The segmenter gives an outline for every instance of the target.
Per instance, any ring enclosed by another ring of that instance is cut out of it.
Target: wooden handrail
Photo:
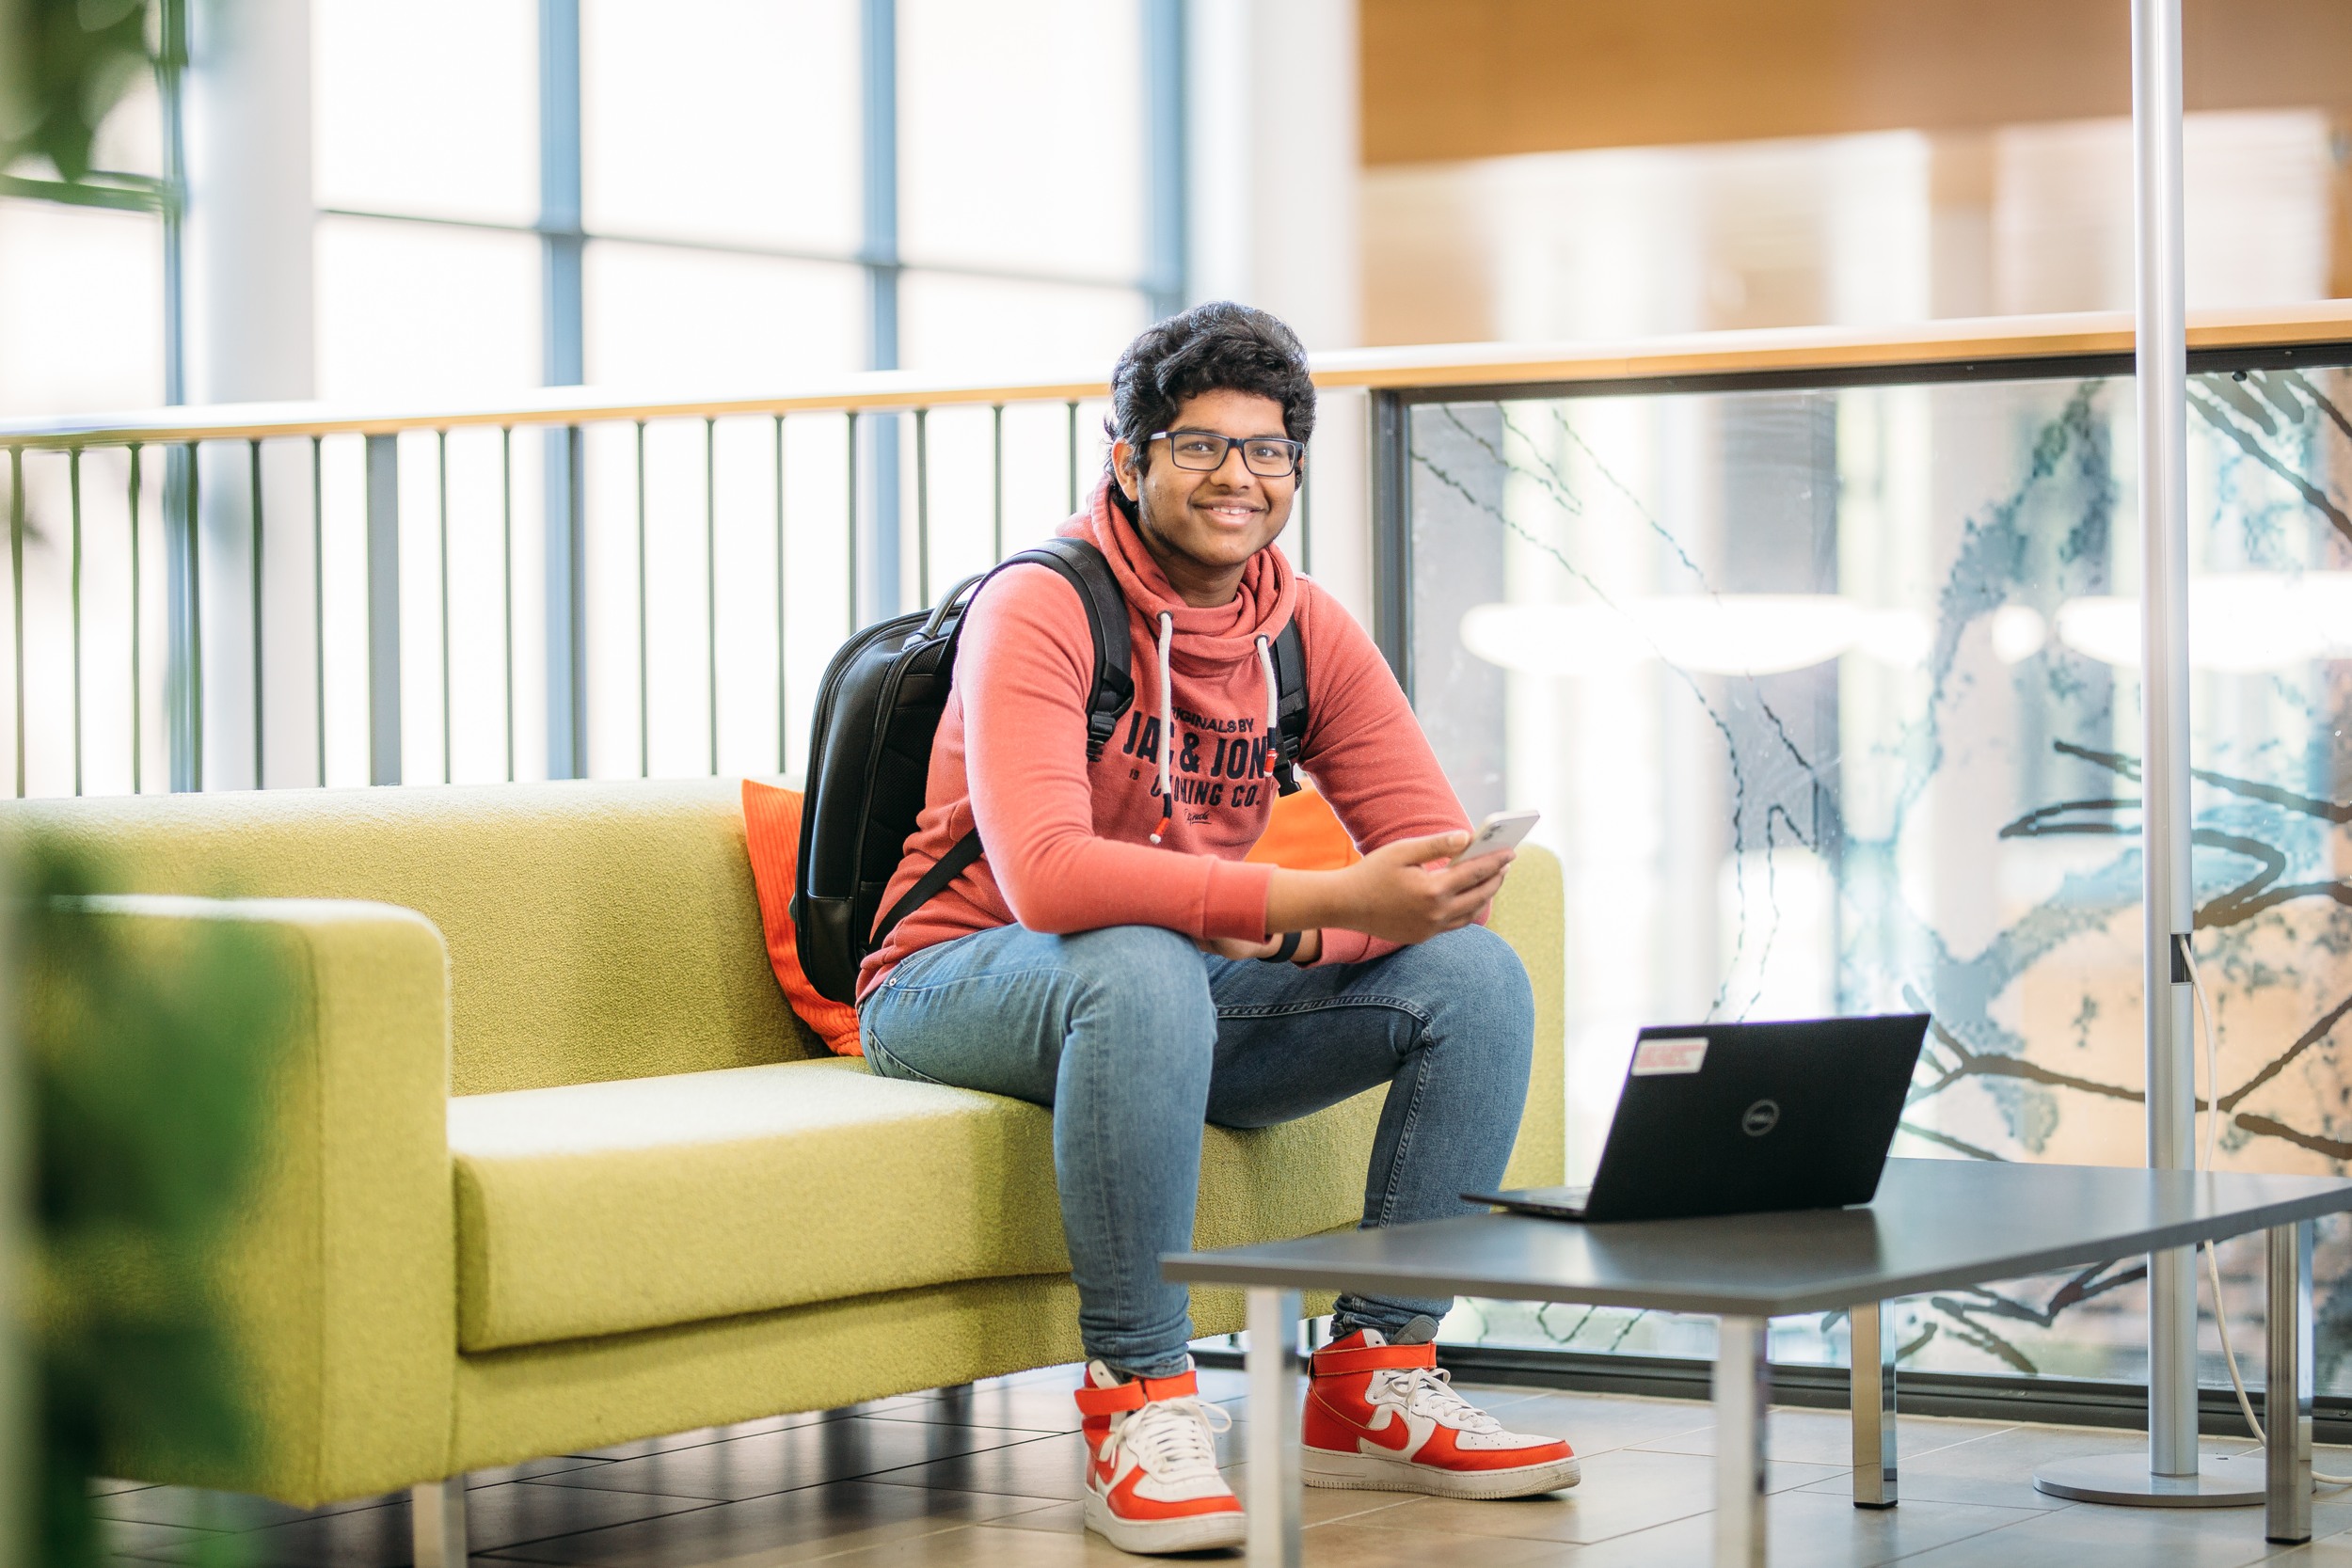
[[[1608,343],[1429,345],[1337,351],[1313,356],[1313,378],[1326,388],[1412,389],[1609,382],[1936,367],[2129,354],[2133,318],[2125,311],[1928,321],[1881,327],[1803,327],[1703,333]],[[0,446],[57,447],[453,429],[467,426],[532,426],[813,412],[874,411],[1102,399],[1108,388],[1101,373],[1024,380],[935,377],[909,371],[851,374],[803,386],[690,398],[634,395],[605,388],[555,388],[494,402],[468,402],[425,408],[360,408],[315,403],[223,404],[121,413],[0,420]],[[2352,300],[2192,312],[2187,336],[2191,351],[2352,344]]]

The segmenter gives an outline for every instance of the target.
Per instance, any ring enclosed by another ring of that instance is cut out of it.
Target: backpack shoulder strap
[[[1058,536],[1008,557],[1002,565],[1025,562],[1048,566],[1073,584],[1086,612],[1092,639],[1093,669],[1087,718],[1089,761],[1097,760],[1114,735],[1118,721],[1133,704],[1132,648],[1127,601],[1100,549],[1089,541]]]
[[[1005,566],[1022,562],[1042,565],[1060,575],[1075,588],[1089,623],[1094,657],[1087,717],[1089,762],[1096,761],[1116,732],[1117,722],[1133,703],[1132,645],[1126,600],[1099,548],[1087,541],[1058,536],[1009,556],[993,569],[957,586],[944,600],[932,623],[934,630],[945,622],[949,610]],[[882,946],[896,925],[945,889],[984,852],[976,828],[955,843],[876,923],[866,950]]]
[[[1277,714],[1279,728],[1275,740],[1277,751],[1276,772],[1280,795],[1290,795],[1301,789],[1294,770],[1311,718],[1302,642],[1295,615],[1282,628],[1272,644],[1278,689]]]

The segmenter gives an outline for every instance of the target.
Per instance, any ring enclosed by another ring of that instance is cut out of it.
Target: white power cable
[[[2218,1042],[2215,1018],[2189,941],[2176,938],[2204,1025],[2208,1118],[2197,1169],[2211,1170],[2215,1163],[2221,1113],[2218,1101]],[[2243,1416],[2257,1444],[2268,1441],[2256,1416],[2233,1350],[2214,1241],[2202,1243],[2213,1296],[2217,1331],[2229,1376]],[[2312,1472],[2314,1482],[2330,1486],[2352,1486],[2352,1477]]]

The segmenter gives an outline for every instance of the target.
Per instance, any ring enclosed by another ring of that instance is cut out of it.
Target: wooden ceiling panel
[[[1378,165],[1606,147],[1714,142],[1897,129],[1949,130],[2122,115],[2129,112],[2128,0],[1360,0],[1364,162]],[[2352,0],[2185,0],[2185,93],[2191,110],[2352,104]]]

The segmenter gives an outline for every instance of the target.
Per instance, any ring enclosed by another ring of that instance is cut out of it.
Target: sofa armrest
[[[1533,1068],[1519,1131],[1504,1177],[1505,1186],[1556,1185],[1565,1180],[1565,913],[1563,871],[1559,861],[1549,849],[1523,845],[1494,904],[1488,927],[1510,942],[1519,956],[1532,984],[1535,1019]]]
[[[242,1463],[206,1475],[146,1475],[136,1455],[123,1455],[124,1474],[259,1493],[304,1506],[387,1490],[446,1475],[453,1422],[456,1300],[452,1165],[446,1130],[450,1057],[447,955],[438,930],[421,913],[389,905],[350,901],[120,895],[80,899],[75,908],[133,949],[163,955],[190,939],[199,923],[239,921],[276,966],[288,993],[286,1039],[273,1077],[257,1169],[225,1242],[218,1282],[239,1363],[234,1372],[254,1418],[254,1445]]]

